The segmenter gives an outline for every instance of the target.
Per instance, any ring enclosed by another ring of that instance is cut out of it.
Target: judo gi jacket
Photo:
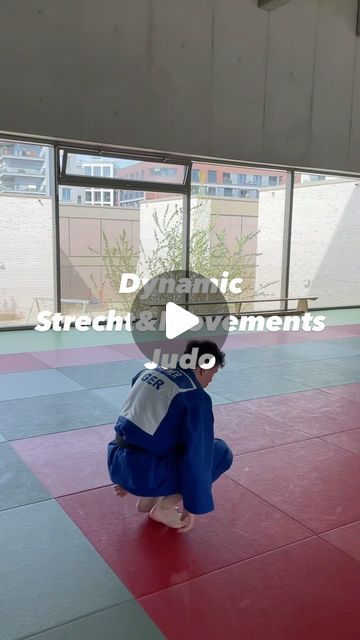
[[[212,511],[214,507],[212,495],[214,452],[214,421],[211,398],[199,384],[192,370],[188,369],[184,370],[178,365],[176,369],[165,369],[158,367],[152,371],[144,370],[138,373],[132,380],[132,387],[123,405],[115,427],[116,431],[132,448],[118,446],[114,440],[108,446],[108,464],[111,480],[134,495],[155,497],[181,493],[185,509],[194,514],[202,514]]]

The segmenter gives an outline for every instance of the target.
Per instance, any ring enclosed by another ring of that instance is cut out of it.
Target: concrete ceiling
[[[258,0],[258,4],[259,8],[262,8],[270,11],[271,10],[275,9],[282,5],[286,4],[289,0]]]

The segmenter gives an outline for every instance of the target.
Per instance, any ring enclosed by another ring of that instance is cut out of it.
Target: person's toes
[[[150,518],[155,521],[163,524],[171,528],[179,529],[183,526],[181,519],[181,512],[176,508],[165,509],[161,508],[161,503],[159,503],[153,507],[150,512],[149,515]]]
[[[128,493],[127,491],[120,486],[119,485],[115,485],[115,492],[118,496],[125,497]]]

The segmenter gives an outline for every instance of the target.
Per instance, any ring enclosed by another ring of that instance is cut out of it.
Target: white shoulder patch
[[[156,369],[153,373],[145,371],[139,375],[121,409],[120,415],[126,418],[148,434],[153,435],[168,412],[171,402],[177,394],[195,390],[196,386],[189,376],[186,376],[187,380],[186,388],[181,388],[168,376]]]

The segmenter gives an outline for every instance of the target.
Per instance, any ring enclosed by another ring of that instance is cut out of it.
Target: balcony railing
[[[29,194],[36,195],[41,194],[48,195],[47,191],[46,186],[37,187],[36,185],[32,186],[18,185],[6,185],[0,182],[0,193],[13,194],[19,195],[24,194]]]
[[[4,164],[0,166],[0,176],[3,175],[12,176],[10,175],[21,176],[30,176],[38,178],[46,178],[46,171],[44,167],[38,170],[31,168],[27,169],[23,168],[10,167]]]

